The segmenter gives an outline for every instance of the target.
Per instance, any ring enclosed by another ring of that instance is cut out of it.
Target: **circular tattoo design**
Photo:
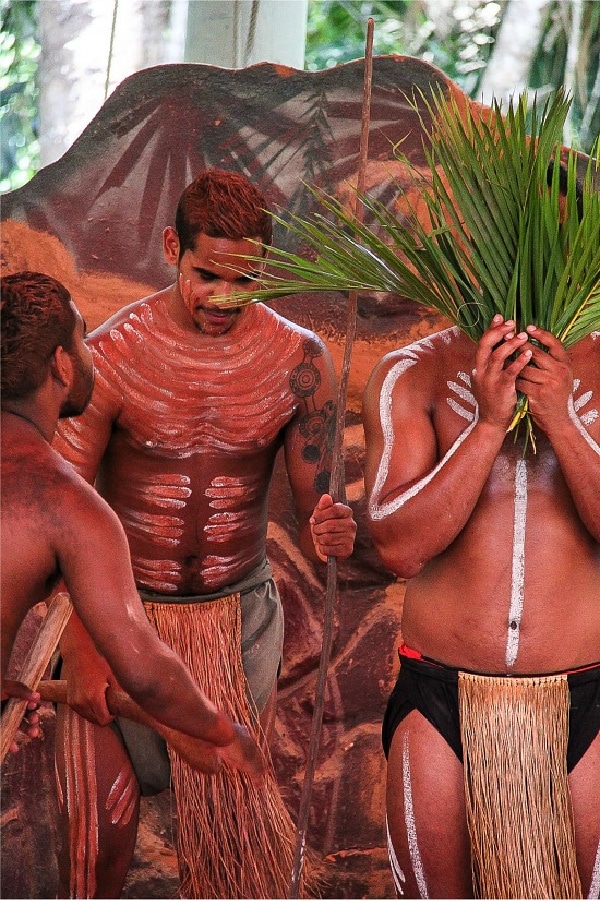
[[[315,339],[311,338],[304,341],[302,347],[303,351],[306,356],[312,357],[319,356],[323,353],[321,348]]]
[[[315,411],[303,416],[299,423],[299,430],[302,437],[313,440],[319,440],[323,436],[325,429],[325,417],[323,411]]]
[[[317,464],[320,459],[320,448],[314,444],[310,444],[305,446],[302,450],[301,455],[303,460],[308,463],[313,464]]]
[[[308,397],[314,394],[321,384],[321,375],[318,369],[311,363],[302,362],[295,367],[290,376],[290,387],[294,394],[301,397]]]

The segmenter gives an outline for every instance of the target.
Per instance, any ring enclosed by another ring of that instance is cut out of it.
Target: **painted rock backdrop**
[[[171,65],[142,70],[119,86],[71,149],[60,160],[40,171],[28,185],[2,198],[2,274],[26,268],[45,271],[64,282],[92,329],[121,307],[172,282],[173,274],[162,258],[161,231],[172,222],[179,195],[193,177],[207,167],[241,170],[259,186],[276,214],[307,214],[315,202],[306,184],[351,199],[358,166],[363,84],[363,60],[312,74],[266,64],[235,71],[200,65]],[[395,897],[386,859],[384,822],[385,764],[380,743],[380,727],[387,696],[397,676],[397,649],[404,588],[378,561],[365,527],[362,467],[364,442],[360,416],[361,395],[372,368],[384,353],[446,325],[438,317],[398,296],[361,295],[345,425],[345,460],[348,496],[360,526],[355,555],[339,569],[339,594],[320,754],[315,781],[308,839],[323,877],[323,897]],[[273,485],[268,544],[286,614],[285,658],[281,680],[274,759],[281,788],[294,818],[297,812],[309,739],[321,642],[324,582],[297,550],[296,529],[284,467],[279,460]],[[56,802],[53,784],[54,713],[44,709],[45,740],[33,742],[5,763],[2,780],[2,896],[16,898],[55,897]],[[440,71],[414,58],[387,56],[374,58],[369,157],[365,187],[402,214],[402,202],[419,207],[419,197],[393,153],[398,141],[414,165],[425,165],[422,125],[410,102],[440,89],[463,105],[469,100]],[[176,816],[167,793],[144,804],[135,861],[127,885],[127,897],[175,897],[177,892],[176,858],[173,851]],[[346,297],[332,294],[320,296],[291,296],[274,304],[278,312],[319,333],[329,346],[340,373],[345,337]],[[30,616],[20,638],[25,647],[44,610]],[[291,235],[278,224],[274,242],[292,250]],[[408,189],[407,199],[400,201],[398,183]]]

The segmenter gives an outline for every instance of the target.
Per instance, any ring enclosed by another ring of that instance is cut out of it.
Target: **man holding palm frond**
[[[505,113],[498,107],[459,106],[452,96],[421,97],[429,172],[413,171],[427,208],[426,224],[408,209],[401,220],[369,195],[359,196],[374,225],[359,223],[335,198],[321,197],[324,212],[307,221],[292,217],[289,229],[314,252],[314,260],[274,251],[279,274],[263,284],[262,300],[294,291],[359,290],[393,292],[439,311],[454,326],[384,357],[368,381],[363,410],[366,444],[365,482],[370,532],[384,564],[408,582],[403,611],[400,673],[386,712],[382,734],[388,760],[387,819],[390,857],[398,893],[412,897],[562,898],[600,895],[600,202],[597,161],[561,151],[560,140],[569,102],[560,91],[541,113],[523,97]]]
[[[387,356],[374,371],[365,395],[364,414],[367,454],[365,477],[372,535],[384,563],[408,581],[402,623],[401,672],[386,712],[384,742],[388,758],[388,828],[398,890],[412,897],[469,897],[472,891],[469,830],[480,858],[474,853],[474,882],[482,897],[581,897],[577,871],[586,897],[597,897],[600,822],[600,337],[591,334],[567,352],[551,333],[531,327],[516,334],[514,322],[497,316],[476,346],[454,327]],[[536,808],[553,804],[554,826],[533,821],[524,790],[558,782],[566,759],[577,861],[562,843],[571,844],[567,792],[532,802]],[[522,442],[507,434],[518,390],[526,394],[537,437],[537,453],[524,456]],[[465,798],[463,742],[471,757],[467,763],[478,780],[487,774],[498,786],[477,785],[481,793]],[[511,677],[504,679],[463,682],[462,672]],[[481,817],[498,835],[480,834]],[[546,681],[512,677],[557,674]],[[459,710],[465,703],[471,707],[460,721]]]
[[[600,331],[590,331],[568,347],[551,330],[527,322],[521,311],[518,322],[497,312],[477,343],[456,326],[386,356],[374,371],[365,393],[366,485],[370,529],[381,558],[398,576],[408,579],[402,622],[401,670],[384,718],[383,737],[388,763],[387,820],[390,857],[398,893],[413,897],[599,897],[600,885]],[[526,412],[529,427],[524,435],[512,435],[516,408]],[[591,293],[598,297],[598,270]]]

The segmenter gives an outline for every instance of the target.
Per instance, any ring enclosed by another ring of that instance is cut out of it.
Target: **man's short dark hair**
[[[181,196],[176,213],[175,227],[180,243],[180,258],[186,250],[193,250],[197,237],[201,233],[213,238],[224,238],[234,240],[257,237],[266,245],[272,244],[272,217],[268,211],[265,198],[251,182],[240,173],[212,168],[204,172],[187,187]]]
[[[68,351],[72,349],[76,318],[69,291],[57,280],[43,273],[31,271],[20,271],[2,278],[0,323],[1,329],[1,383],[2,401],[19,400],[29,396],[38,389],[46,377],[50,360],[57,347],[61,346]]]

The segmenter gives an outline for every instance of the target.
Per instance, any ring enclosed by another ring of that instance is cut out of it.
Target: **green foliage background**
[[[39,167],[38,116],[38,94],[36,80],[37,64],[40,48],[37,38],[37,0],[1,0],[0,65],[0,192],[5,192],[21,186],[31,179]]]
[[[374,54],[394,53],[419,57],[439,67],[471,97],[477,100],[483,74],[491,56],[506,6],[506,0],[456,0],[452,9],[453,26],[442,38],[436,31],[436,23],[427,16],[427,4],[420,0],[310,0],[305,61],[305,68],[311,70],[325,68],[363,56],[368,18],[374,19]],[[600,130],[600,1],[584,0],[582,7],[582,26],[576,66],[576,84],[571,113],[576,148],[589,153]],[[563,85],[573,10],[572,0],[554,0],[547,8],[539,46],[534,50],[527,89],[530,94],[535,93],[542,100]]]

